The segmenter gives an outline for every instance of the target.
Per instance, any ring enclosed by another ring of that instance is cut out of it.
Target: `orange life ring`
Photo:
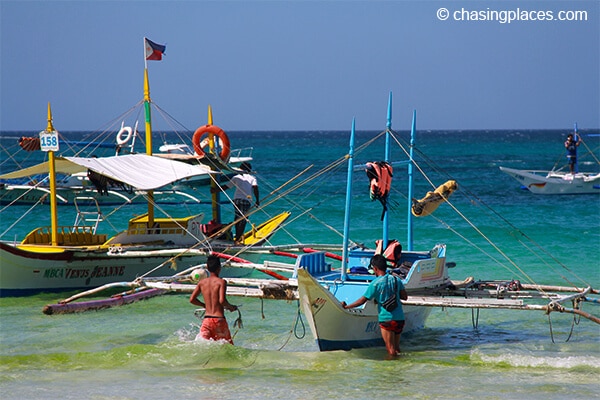
[[[205,155],[204,147],[208,141],[204,142],[202,139],[203,136],[213,133],[212,134],[219,138],[221,150],[218,156],[224,161],[228,161],[231,150],[229,138],[223,130],[217,126],[213,125],[205,125],[198,128],[195,132],[192,139],[193,144],[195,153],[201,156]]]

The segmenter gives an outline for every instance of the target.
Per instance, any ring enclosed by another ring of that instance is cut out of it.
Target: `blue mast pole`
[[[578,146],[575,146],[575,159],[574,172],[576,173],[580,172],[578,171],[578,167],[577,148]],[[578,131],[577,122],[574,125],[574,135],[573,139],[575,143],[577,143],[579,139],[577,131]]]
[[[345,209],[345,214],[343,234],[343,247],[341,275],[342,280],[346,280],[346,272],[348,263],[349,241],[350,215],[352,191],[353,158],[354,151],[355,131],[355,118],[353,118],[352,123],[350,141],[348,156],[347,187]]]
[[[385,156],[384,160],[389,163],[390,159],[390,132],[392,125],[392,92],[389,93],[387,116],[386,130],[385,141]],[[388,244],[389,236],[389,223],[388,210],[385,210],[383,217],[382,249],[386,249]]]
[[[413,152],[415,140],[416,124],[416,110],[413,110],[413,114],[411,130],[410,143],[409,153],[408,174],[408,197],[407,232],[407,246],[409,251],[413,251],[413,217],[411,211],[414,184],[413,179],[413,171],[414,167],[413,162]]]

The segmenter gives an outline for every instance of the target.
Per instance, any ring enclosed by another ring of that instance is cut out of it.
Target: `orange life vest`
[[[385,250],[383,250],[383,240],[376,240],[376,247],[375,254],[382,254],[386,259],[386,260],[392,264],[392,268],[396,268],[400,261],[402,250],[402,245],[396,240],[390,240]]]
[[[382,220],[387,208],[387,200],[389,195],[393,173],[393,169],[391,165],[384,161],[379,161],[375,162],[370,162],[366,163],[366,170],[367,176],[370,180],[370,196],[371,200],[379,200],[383,207]]]

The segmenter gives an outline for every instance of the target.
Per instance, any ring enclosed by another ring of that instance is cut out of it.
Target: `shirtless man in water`
[[[227,321],[224,315],[224,309],[231,311],[237,310],[237,306],[230,304],[226,298],[226,290],[227,284],[225,280],[219,277],[221,269],[220,258],[210,255],[207,259],[207,268],[210,273],[210,276],[199,281],[190,298],[190,303],[200,307],[205,308],[206,312],[200,330],[200,334],[202,338],[210,340],[225,340],[233,344]],[[201,293],[205,302],[202,302],[197,298]]]

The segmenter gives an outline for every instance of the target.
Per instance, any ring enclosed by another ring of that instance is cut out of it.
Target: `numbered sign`
[[[47,131],[43,131],[39,133],[40,141],[40,146],[42,151],[58,151],[59,147],[58,132],[54,131],[49,132]]]

